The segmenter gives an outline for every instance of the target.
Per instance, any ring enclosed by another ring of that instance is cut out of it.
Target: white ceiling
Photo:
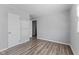
[[[11,5],[9,6],[16,7],[17,8],[25,11],[32,15],[41,16],[52,14],[56,14],[55,13],[67,11],[71,8],[72,4],[13,4],[15,5]]]

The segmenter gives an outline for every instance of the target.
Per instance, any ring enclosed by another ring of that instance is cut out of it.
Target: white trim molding
[[[16,46],[27,42],[30,40],[26,40],[25,42],[21,42],[18,44],[14,46]],[[0,51],[1,52],[6,50],[10,48],[12,47],[9,47],[8,48],[2,49]],[[12,48],[13,47],[14,47],[13,45]]]
[[[59,43],[60,44],[69,45],[69,46],[71,45],[63,42],[58,41],[50,40],[43,38],[37,38],[39,39],[48,41],[53,42]]]

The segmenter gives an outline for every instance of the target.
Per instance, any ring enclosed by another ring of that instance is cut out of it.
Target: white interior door
[[[14,46],[18,44],[19,44],[20,36],[20,23],[19,16],[15,14],[9,13],[8,16],[8,46],[9,48]]]

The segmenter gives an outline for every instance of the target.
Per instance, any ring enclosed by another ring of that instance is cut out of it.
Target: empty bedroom
[[[79,45],[78,47],[79,43],[79,5],[75,4],[0,4],[0,55],[78,55],[79,53]]]

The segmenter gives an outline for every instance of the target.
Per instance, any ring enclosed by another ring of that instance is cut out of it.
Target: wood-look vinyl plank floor
[[[0,52],[0,55],[73,55],[73,53],[70,47],[71,46],[66,45],[53,42],[43,40],[37,39],[33,39],[35,40],[31,40],[25,43],[21,44],[18,45],[10,48],[4,51]]]

